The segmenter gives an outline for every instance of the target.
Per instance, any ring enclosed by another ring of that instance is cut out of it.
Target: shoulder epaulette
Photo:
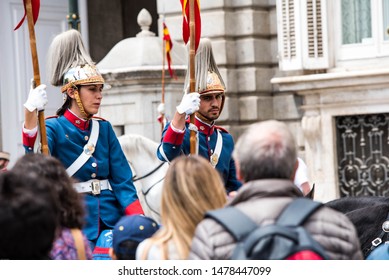
[[[217,129],[218,129],[223,132],[228,133],[229,133],[226,129],[220,126],[215,125],[214,127]]]
[[[58,118],[59,116],[58,115],[55,115],[46,117],[45,116],[45,120],[53,118]]]
[[[93,116],[92,119],[102,120],[103,121],[107,121],[107,120],[101,117],[95,116]]]

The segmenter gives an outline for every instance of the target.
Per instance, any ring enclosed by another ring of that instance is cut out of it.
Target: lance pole
[[[190,35],[189,40],[190,44],[189,53],[189,60],[190,88],[190,92],[195,92],[196,83],[195,74],[195,11],[194,0],[189,0],[189,21]],[[196,154],[196,150],[197,142],[196,136],[197,132],[191,128],[190,133],[190,154]],[[194,126],[195,120],[195,114],[190,114],[190,122],[192,126]]]
[[[36,39],[34,25],[32,6],[31,0],[26,0],[26,11],[28,23],[29,32],[30,46],[31,51],[33,68],[34,78],[34,86],[39,86],[41,82],[40,77],[38,57],[36,45]],[[41,150],[43,154],[48,155],[49,153],[47,141],[46,128],[45,123],[44,110],[40,110],[38,113],[38,122],[40,134],[41,142]]]
[[[66,17],[68,21],[68,24],[70,29],[74,29],[80,31],[80,19],[78,9],[78,0],[69,0],[69,13]]]
[[[161,92],[162,90],[161,97],[161,103],[164,104],[165,102],[165,66],[166,46],[164,30],[164,25],[162,28],[162,76],[161,81],[162,87]],[[161,133],[163,132],[164,126],[164,113],[161,113]],[[163,21],[164,23],[164,19],[163,17]]]

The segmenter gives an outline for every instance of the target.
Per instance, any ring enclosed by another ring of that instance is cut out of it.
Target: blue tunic
[[[96,144],[95,152],[88,160],[73,176],[78,182],[84,182],[93,179],[101,180],[108,179],[113,190],[102,190],[100,195],[83,194],[87,210],[87,216],[84,231],[88,239],[92,241],[97,239],[101,230],[99,221],[102,220],[106,226],[113,228],[116,222],[125,214],[143,214],[132,179],[132,172],[111,125],[108,121],[102,120],[98,120],[100,125],[98,140]],[[88,141],[93,123],[90,121],[86,122],[76,117],[71,112],[66,111],[64,115],[56,118],[50,118],[46,120],[46,129],[48,145],[51,155],[60,160],[67,169],[78,157],[82,152],[85,145]],[[24,144],[27,151],[31,151],[33,142],[24,136]]]
[[[199,151],[199,155],[209,160],[211,155],[215,151],[215,147],[217,142],[217,128],[220,132],[223,140],[223,144],[219,160],[215,168],[219,171],[224,181],[227,192],[236,191],[241,186],[241,182],[236,177],[236,172],[235,163],[232,157],[232,153],[234,146],[234,142],[232,136],[225,130],[214,125],[209,125],[203,122],[196,117],[195,120],[195,124],[198,128],[199,134],[198,139]],[[171,161],[181,154],[190,155],[190,132],[188,128],[190,122],[186,122],[186,126],[185,133],[175,132],[171,127],[169,122],[165,127],[162,136],[162,140],[157,152],[158,158],[163,161]]]

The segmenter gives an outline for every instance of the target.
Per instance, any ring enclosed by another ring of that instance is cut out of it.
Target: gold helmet
[[[74,87],[78,85],[104,84],[104,80],[98,69],[93,65],[86,64],[82,66],[77,66],[69,69],[64,75],[63,81],[63,85],[61,88],[62,93],[66,92],[68,88]]]
[[[211,42],[208,38],[202,38],[200,41],[199,46],[196,53],[195,60],[195,65],[196,91],[201,95],[217,93],[223,93],[222,101],[220,110],[220,114],[224,106],[225,97],[225,93],[226,89],[225,84],[214,59]],[[189,69],[186,74],[185,84],[184,88],[185,92],[189,92],[189,86],[190,82]]]

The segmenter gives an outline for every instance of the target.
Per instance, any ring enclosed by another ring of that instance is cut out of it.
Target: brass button
[[[85,136],[84,139],[86,141],[88,141],[89,137],[87,136]]]
[[[91,176],[91,178],[96,178],[96,173],[92,173]]]
[[[93,162],[92,165],[92,167],[97,167],[97,163],[95,162]]]

